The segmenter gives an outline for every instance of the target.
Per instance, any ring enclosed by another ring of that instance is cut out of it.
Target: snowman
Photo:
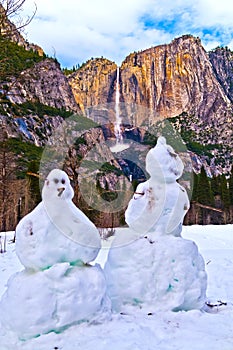
[[[166,139],[161,136],[158,140],[156,146],[149,151],[146,157],[146,169],[151,176],[147,181],[138,185],[133,197],[129,203],[125,215],[126,221],[129,226],[123,233],[122,229],[116,236],[111,247],[105,269],[109,295],[112,301],[113,309],[117,312],[130,312],[132,307],[136,307],[150,314],[159,311],[173,311],[199,309],[205,304],[207,281],[204,261],[195,243],[181,237],[183,219],[189,207],[189,201],[186,191],[176,180],[181,177],[183,170],[183,163],[178,155],[171,146],[166,144]]]
[[[111,314],[111,304],[106,292],[106,283],[104,273],[98,264],[92,265],[88,264],[95,259],[99,251],[101,242],[97,228],[72,202],[73,192],[67,173],[58,169],[54,169],[48,175],[45,181],[42,192],[42,202],[30,213],[21,220],[16,229],[16,252],[25,269],[11,276],[7,285],[7,289],[0,302],[0,323],[5,330],[15,332],[20,339],[24,340],[54,331],[61,332],[68,327],[83,322],[103,322],[109,319]]]

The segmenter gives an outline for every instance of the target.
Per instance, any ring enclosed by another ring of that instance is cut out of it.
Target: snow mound
[[[184,239],[180,237],[168,236],[161,236],[156,239],[154,243],[150,243],[146,238],[140,238],[133,241],[131,237],[135,234],[129,230],[128,233],[116,236],[108,255],[108,260],[105,266],[105,273],[107,282],[108,292],[112,302],[114,312],[128,312],[129,308],[133,306],[144,310],[148,313],[171,310],[172,311],[198,309],[202,308],[206,299],[207,277],[204,262],[202,257],[199,253],[196,244],[192,241]],[[128,236],[128,241],[133,243],[122,245],[127,241],[124,235]]]
[[[44,271],[35,272],[24,270],[13,275],[8,282],[8,287],[1,300],[0,305],[1,312],[0,316],[0,320],[4,328],[15,332],[20,339],[27,339],[51,332],[61,332],[69,326],[83,322],[90,322],[94,323],[103,322],[110,319],[110,303],[109,299],[106,295],[106,283],[102,270],[98,265],[94,266],[71,266],[67,263],[60,263]]]

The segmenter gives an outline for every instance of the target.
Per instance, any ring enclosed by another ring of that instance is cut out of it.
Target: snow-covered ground
[[[111,321],[100,324],[91,324],[83,323],[69,328],[59,334],[53,332],[25,341],[19,341],[13,333],[0,330],[0,350],[88,350],[155,350],[204,350],[208,349],[215,350],[232,350],[233,346],[233,225],[219,226],[195,226],[183,227],[182,237],[195,241],[205,261],[208,278],[207,296],[210,304],[221,304],[220,301],[227,305],[208,307],[208,312],[195,310],[186,312],[156,312],[152,315],[146,315],[139,310],[133,309],[128,315],[114,314]],[[7,252],[0,255],[0,296],[5,292],[8,278],[14,273],[23,269],[15,253],[15,245],[9,242],[7,246]],[[103,241],[103,247],[96,260],[103,267],[107,257],[109,242]],[[12,234],[7,235],[11,238]]]

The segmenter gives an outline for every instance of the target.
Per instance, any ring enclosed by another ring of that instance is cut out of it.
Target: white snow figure
[[[27,268],[36,270],[48,268],[58,262],[87,263],[93,261],[96,257],[101,246],[101,240],[97,229],[93,223],[76,207],[72,201],[74,193],[67,175],[63,170],[55,169],[50,172],[45,181],[42,192],[42,202],[30,213],[21,220],[16,228],[16,252],[22,264]]]
[[[186,192],[184,188],[178,184],[176,180],[181,177],[183,170],[183,164],[179,156],[175,152],[171,146],[167,145],[164,137],[159,137],[156,146],[149,151],[146,157],[146,169],[150,176],[149,180],[143,183],[139,184],[134,195],[129,204],[125,214],[126,221],[130,228],[142,234],[146,234],[149,240],[153,241],[154,237],[163,234],[171,234],[175,236],[180,236],[183,219],[189,207],[189,200]]]
[[[99,265],[93,266],[86,264],[95,259],[99,251],[101,243],[98,231],[90,220],[72,203],[73,191],[67,174],[63,171],[55,169],[50,172],[45,182],[42,192],[42,202],[29,214],[22,219],[16,229],[16,252],[20,260],[26,269],[14,275],[9,279],[7,289],[0,302],[0,320],[3,328],[15,332],[20,339],[26,339],[53,331],[60,332],[69,326],[82,322],[101,322],[110,318],[111,312],[111,304],[106,292],[106,283],[104,273]]]
[[[167,145],[164,137],[159,137],[156,146],[148,152],[146,159],[146,168],[151,177],[145,182],[139,185],[127,208],[125,215],[129,228],[115,236],[105,267],[105,272],[109,294],[115,311],[128,312],[131,307],[137,307],[149,313],[161,310],[171,310],[175,311],[201,308],[204,304],[206,297],[207,279],[204,262],[195,243],[180,236],[182,228],[183,218],[189,207],[189,202],[186,190],[175,181],[183,174],[183,163],[171,146]]]

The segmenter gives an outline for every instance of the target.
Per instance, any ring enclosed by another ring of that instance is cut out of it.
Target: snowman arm
[[[134,195],[136,194],[137,195],[142,195],[142,196],[146,193],[144,192],[136,192],[138,191],[134,192]],[[135,199],[137,199],[139,198],[135,198],[135,195],[134,198]]]
[[[137,187],[135,192],[134,193],[133,199],[136,200],[141,198],[145,195],[147,190],[148,190],[148,186],[147,182],[142,182],[144,183],[140,183]]]

